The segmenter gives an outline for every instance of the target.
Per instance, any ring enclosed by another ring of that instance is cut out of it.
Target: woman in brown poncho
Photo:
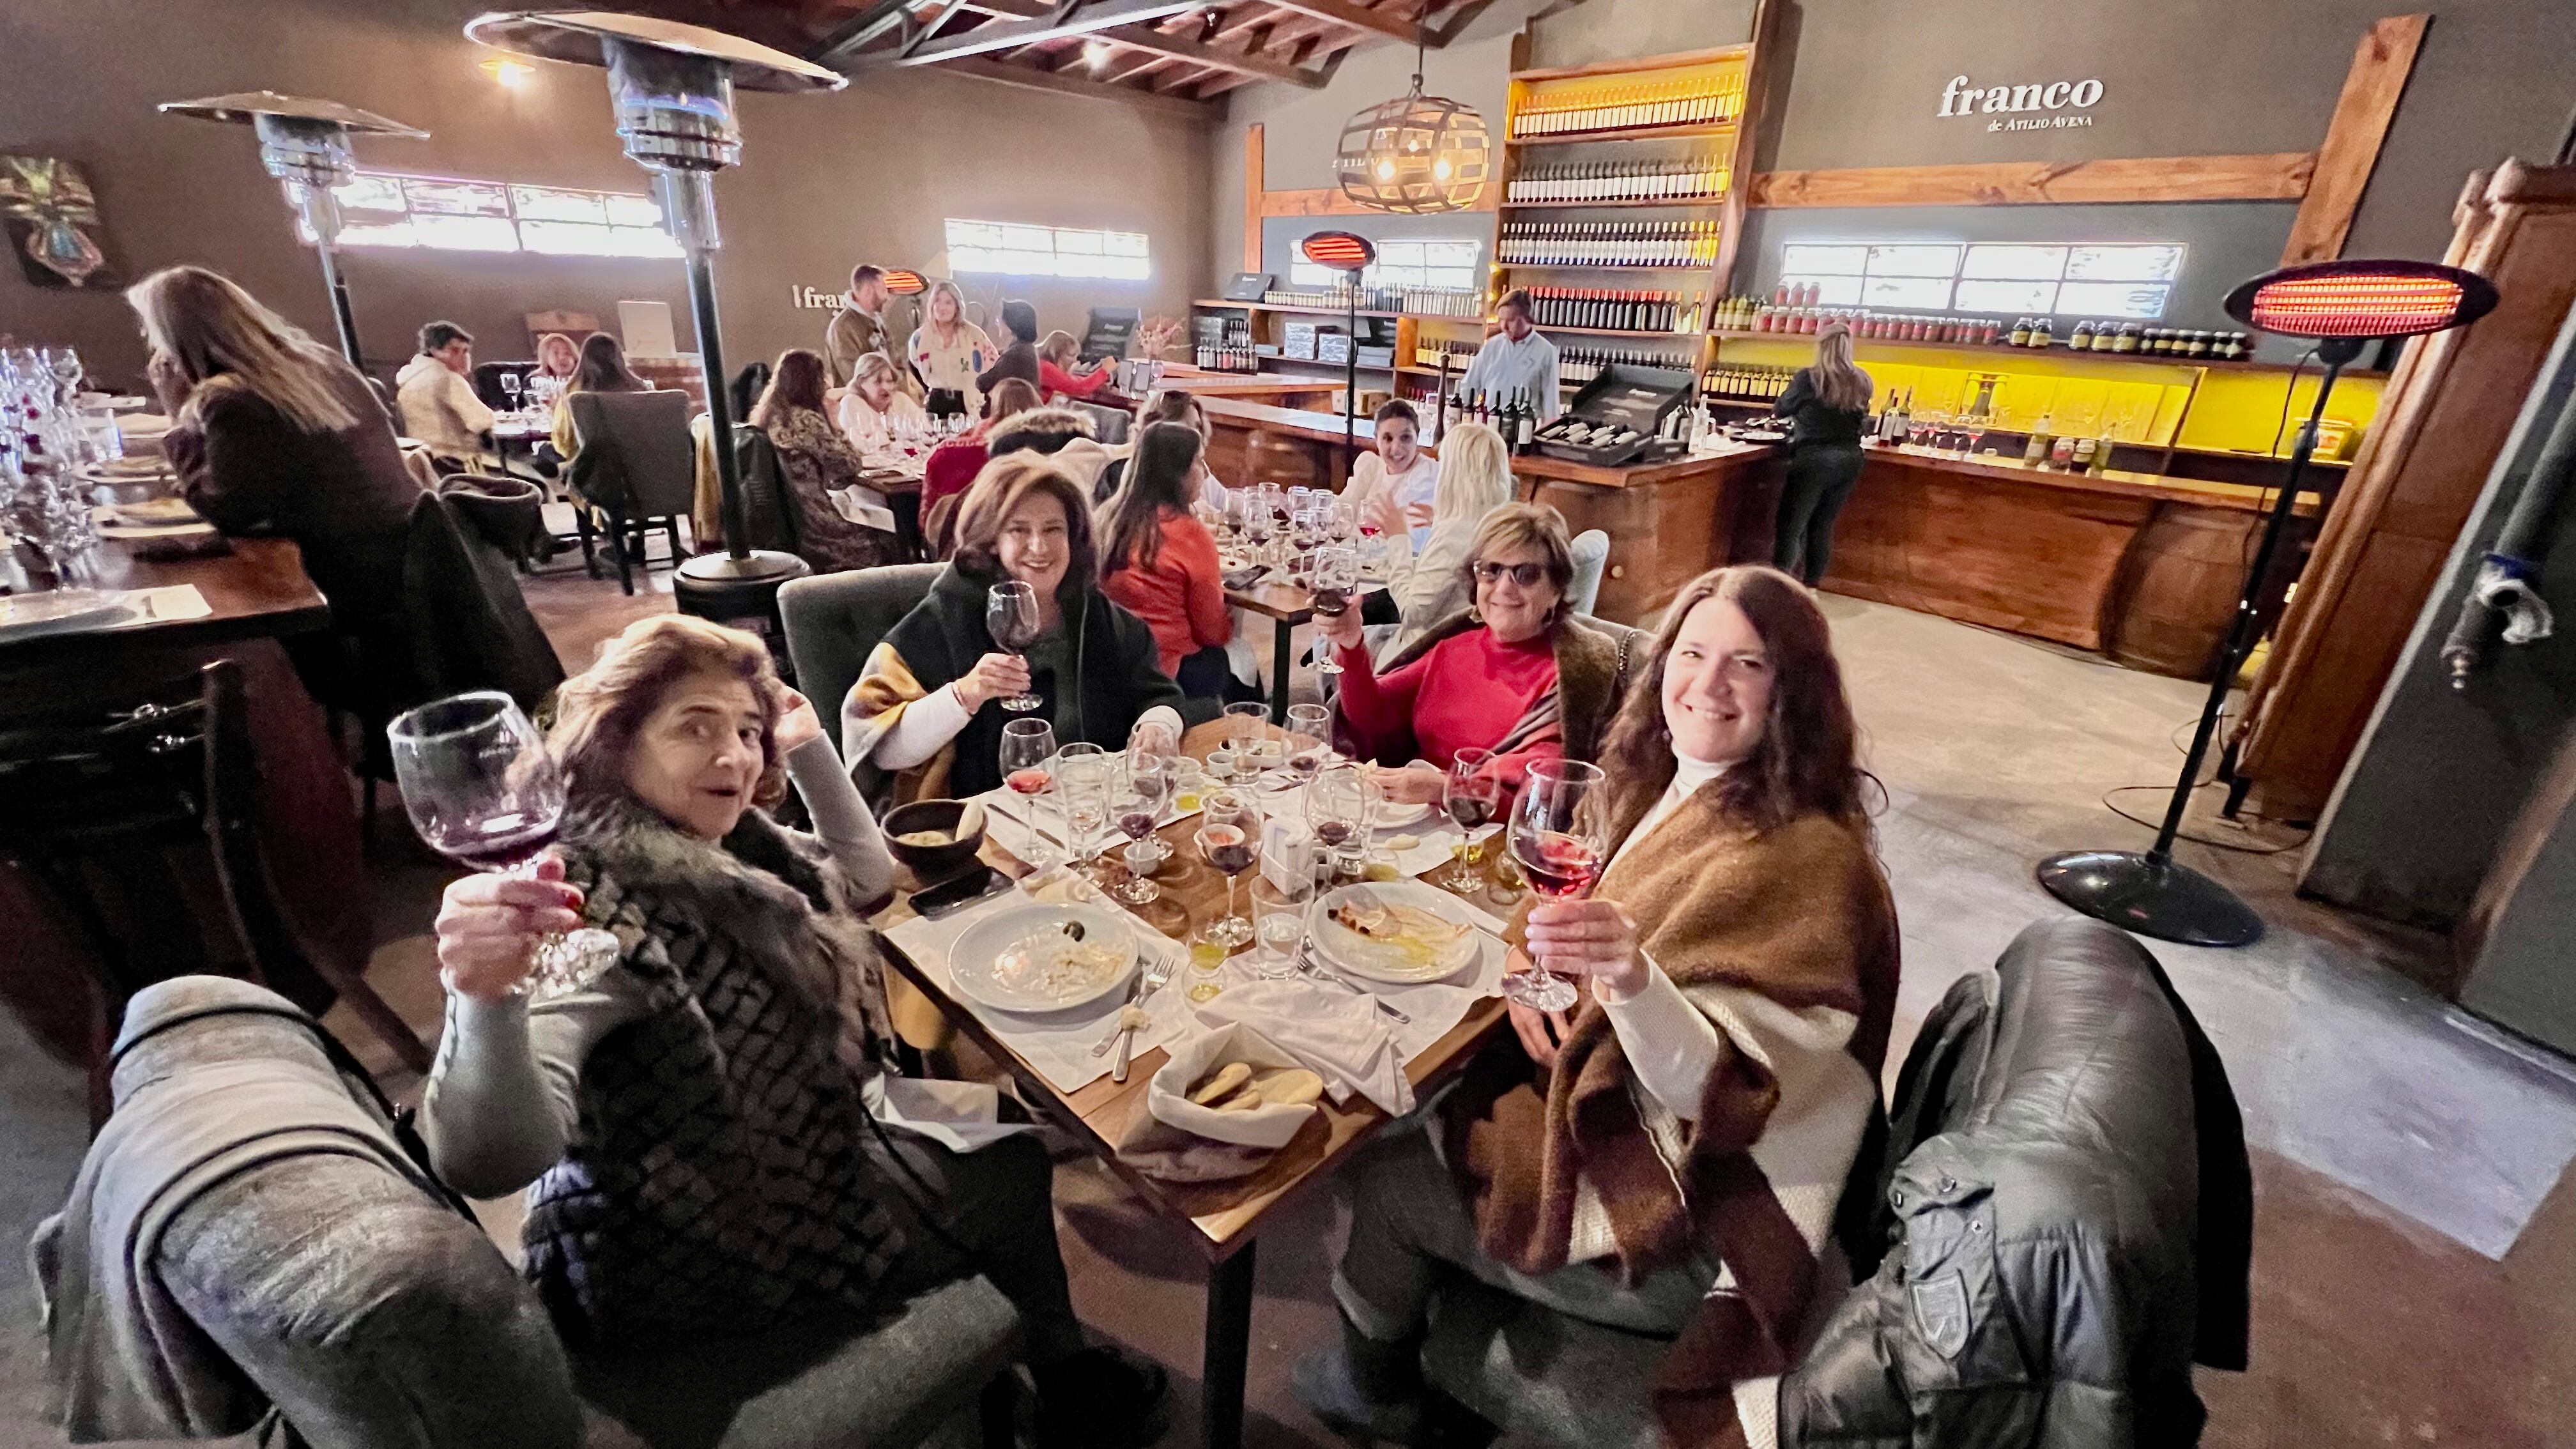
[[[1613,857],[1592,899],[1528,907],[1510,932],[1519,953],[1589,984],[1571,1016],[1511,1008],[1520,1050],[1491,1052],[1439,1108],[1434,1131],[1394,1137],[1355,1165],[1353,1237],[1333,1280],[1343,1317],[1343,1348],[1300,1364],[1295,1387],[1325,1422],[1356,1438],[1408,1438],[1419,1418],[1418,1342],[1439,1277],[1455,1270],[1572,1316],[1674,1340],[1656,1374],[1655,1406],[1670,1442],[1688,1446],[1772,1442],[1772,1380],[1788,1366],[1815,1293],[1830,1290],[1828,1229],[1872,1114],[1897,989],[1896,915],[1867,824],[1855,729],[1824,619],[1806,588],[1772,568],[1736,567],[1705,574],[1677,597],[1603,750]]]

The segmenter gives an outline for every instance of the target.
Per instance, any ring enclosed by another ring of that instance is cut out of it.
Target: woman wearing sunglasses
[[[1458,577],[1472,604],[1435,624],[1378,669],[1364,645],[1358,610],[1316,621],[1343,668],[1337,700],[1337,743],[1346,753],[1394,766],[1425,759],[1438,770],[1404,770],[1388,786],[1392,799],[1437,803],[1444,775],[1461,749],[1492,750],[1489,770],[1515,791],[1530,759],[1560,756],[1591,759],[1622,689],[1622,650],[1610,636],[1571,620],[1564,596],[1574,571],[1566,523],[1553,507],[1514,503],[1491,509],[1475,531]]]

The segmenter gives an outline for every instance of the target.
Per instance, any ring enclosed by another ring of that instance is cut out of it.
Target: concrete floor
[[[2576,1093],[2576,1066],[2498,1032],[2412,984],[2445,943],[2337,914],[2294,897],[2291,853],[2238,855],[2187,844],[2182,857],[2246,894],[2273,928],[2259,945],[2230,953],[2151,944],[2219,1046],[2245,1110],[2257,1191],[2252,1369],[2201,1375],[2213,1446],[2576,1444]],[[2030,863],[2058,849],[2143,846],[2152,834],[2103,808],[2113,786],[2156,786],[2116,798],[2135,814],[2159,813],[2200,690],[2010,636],[1849,599],[1827,598],[1849,684],[1889,806],[1878,825],[1904,928],[1906,958],[1895,1058],[1951,979],[1992,959],[2029,920],[2058,909],[2031,881]],[[1185,1240],[1144,1216],[1098,1165],[1073,1159],[1057,1173],[1061,1235],[1079,1308],[1104,1337],[1170,1365],[1176,1388],[1174,1446],[1194,1441],[1203,1269]],[[1286,1392],[1287,1368],[1333,1329],[1324,1283],[1338,1226],[1330,1195],[1316,1193],[1273,1220],[1259,1264],[1246,1442],[1259,1447],[1334,1443]],[[0,1231],[15,1241],[60,1197],[81,1143],[79,1084],[0,1023]],[[406,1015],[434,1024],[438,994],[421,936],[443,869],[404,840],[397,817],[376,843],[381,949],[372,975]],[[669,607],[667,571],[631,600],[575,574],[532,582],[530,599],[572,667],[631,618]],[[0,1445],[59,1443],[32,1420],[39,1376],[23,1277],[0,1275]],[[2295,833],[2239,830],[2195,813],[2186,829],[2260,850],[2296,843]]]

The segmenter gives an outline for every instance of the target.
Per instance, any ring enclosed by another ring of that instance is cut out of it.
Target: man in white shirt
[[[1460,380],[1458,391],[1463,395],[1483,394],[1497,407],[1521,394],[1536,405],[1541,423],[1554,418],[1562,411],[1558,351],[1553,343],[1535,331],[1531,322],[1531,301],[1527,290],[1516,288],[1504,294],[1496,306],[1500,331],[1486,341]]]
[[[470,382],[473,337],[453,322],[437,321],[423,326],[418,333],[419,353],[400,370],[395,381],[403,434],[425,443],[436,457],[463,465],[479,459],[483,446],[481,435],[493,426],[495,414],[474,392]]]

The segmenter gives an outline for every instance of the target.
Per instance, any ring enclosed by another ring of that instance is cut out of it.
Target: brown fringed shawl
[[[1817,1254],[1872,1113],[1895,1000],[1899,945],[1892,898],[1863,829],[1814,814],[1758,834],[1727,817],[1704,786],[1612,864],[1596,894],[1623,904],[1637,921],[1644,951],[1720,1029],[1722,1057],[1706,1085],[1697,1122],[1678,1124],[1679,1159],[1667,1162],[1647,1119],[1662,1110],[1636,1081],[1605,1011],[1585,992],[1552,1074],[1506,1054],[1472,1077],[1445,1107],[1448,1155],[1474,1208],[1484,1252],[1529,1274],[1566,1267],[1585,1185],[1605,1210],[1625,1281],[1699,1258],[1722,1265],[1723,1274],[1663,1361],[1655,1383],[1656,1409],[1668,1442],[1688,1448],[1744,1443],[1732,1385],[1785,1371],[1818,1281]]]

